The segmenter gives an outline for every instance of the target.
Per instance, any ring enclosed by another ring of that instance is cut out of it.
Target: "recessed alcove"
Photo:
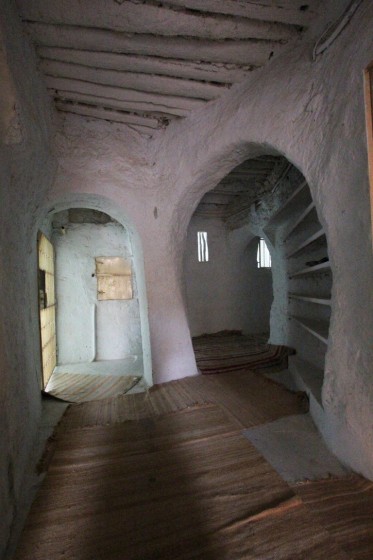
[[[285,157],[269,155],[247,160],[231,171],[215,188],[204,195],[196,209],[189,225],[184,263],[186,299],[192,336],[226,330],[238,330],[247,333],[268,333],[269,341],[274,344],[287,345],[295,350],[295,355],[289,358],[289,368],[297,384],[309,394],[312,400],[321,406],[321,393],[328,342],[331,307],[332,279],[325,232],[320,222],[310,189],[303,175]],[[197,230],[207,230],[209,242],[209,262],[202,263],[197,260]],[[268,244],[272,259],[271,268],[259,269],[255,258],[260,238]]]
[[[73,400],[110,397],[113,391],[123,392],[143,389],[143,381],[138,382],[144,375],[142,329],[140,311],[141,294],[138,283],[138,273],[130,230],[106,213],[88,208],[71,208],[49,214],[42,224],[43,238],[50,240],[55,262],[54,271],[56,302],[54,339],[57,341],[54,360],[56,367],[44,377],[45,390],[59,397]],[[76,391],[71,392],[72,385],[76,385]]]

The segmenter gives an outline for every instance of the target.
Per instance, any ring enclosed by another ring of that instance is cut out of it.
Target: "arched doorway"
[[[244,162],[236,167],[221,180],[215,188],[205,194],[198,205],[190,221],[187,236],[187,245],[184,261],[184,270],[189,323],[192,336],[226,330],[241,331],[245,333],[269,333],[270,312],[273,296],[271,267],[258,266],[257,253],[259,238],[263,236],[261,224],[255,224],[248,218],[251,207],[265,190],[264,183],[274,172],[280,158],[273,156],[261,156]],[[197,257],[198,234],[205,232],[209,249],[209,262],[200,262]]]
[[[245,226],[231,230],[222,216],[210,215],[203,208],[205,202],[198,206],[189,224],[184,264],[186,298],[190,330],[193,337],[226,330],[231,331],[242,331],[246,333],[269,333],[269,325],[270,311],[273,297],[272,288],[272,276],[270,268],[258,268],[257,260],[258,237]],[[205,237],[208,250],[208,260],[199,260],[199,237],[202,233]],[[205,195],[204,200],[210,198]]]
[[[139,240],[131,228],[100,209],[88,207],[76,202],[75,206],[54,207],[39,227],[43,237],[49,239],[55,253],[56,335],[56,366],[48,383],[44,384],[45,390],[60,398],[73,402],[109,397],[118,394],[143,390],[152,384],[149,337],[146,308],[146,297]],[[41,290],[39,285],[39,308]]]
[[[321,225],[309,187],[302,173],[284,157],[271,155],[249,159],[235,168],[212,190],[203,196],[192,217],[189,225],[184,263],[186,297],[192,336],[224,330],[240,330],[246,333],[260,333],[265,323],[270,327],[269,342],[275,345],[285,345],[295,350],[296,354],[289,359],[289,367],[297,385],[309,394],[313,411],[322,406],[321,397],[331,311],[332,276],[329,260],[325,231]],[[249,290],[249,282],[258,272],[255,255],[259,239],[263,239],[270,249],[272,277],[270,293],[265,276],[260,278],[257,292]],[[197,233],[204,229],[211,240],[209,258],[217,260],[208,268],[209,262],[197,262]],[[245,261],[241,252],[235,260],[232,239],[244,238],[246,234],[247,251],[251,246],[253,254],[249,265],[244,267]],[[235,292],[243,268],[247,283],[237,296]],[[234,296],[240,301],[246,323],[242,319],[234,305]],[[220,221],[220,236],[213,227],[209,236],[209,225]]]

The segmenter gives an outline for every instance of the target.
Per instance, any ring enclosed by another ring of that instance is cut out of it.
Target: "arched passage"
[[[227,330],[237,330],[246,333],[269,332],[269,318],[272,299],[272,277],[270,268],[258,268],[257,261],[258,233],[248,221],[244,219],[237,225],[231,225],[231,219],[246,210],[249,198],[254,192],[255,181],[269,173],[276,158],[258,158],[242,163],[221,180],[216,187],[203,196],[190,221],[188,229],[184,263],[185,286],[190,330],[193,336]],[[209,253],[207,262],[201,262],[198,253],[199,236],[205,234]]]
[[[147,386],[152,386],[152,378],[147,305],[141,245],[139,237],[124,215],[107,199],[90,195],[69,196],[53,206],[39,223],[38,229],[51,239],[56,251],[57,336],[57,368],[70,373],[84,373],[106,375],[143,377]]]
[[[282,156],[267,155],[249,159],[237,166],[210,191],[204,194],[191,219],[188,231],[184,266],[186,297],[192,336],[226,330],[238,330],[246,333],[261,333],[271,326],[269,339],[272,344],[289,346],[297,352],[290,359],[290,369],[299,387],[307,391],[316,420],[322,423],[323,413],[321,395],[328,341],[331,306],[332,278],[325,232],[322,226],[307,182],[298,169]],[[260,237],[269,245],[272,258],[273,286],[267,270],[258,270],[255,257],[245,263],[244,253],[234,246],[233,239],[240,239],[247,251],[253,244],[255,252]],[[197,231],[206,229],[207,239],[211,236],[211,263],[197,262]],[[242,274],[246,279],[246,286],[241,280]]]

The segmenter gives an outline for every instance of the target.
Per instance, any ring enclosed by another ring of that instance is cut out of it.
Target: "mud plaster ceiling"
[[[15,0],[25,27],[36,46],[47,87],[59,111],[128,124],[142,132],[152,133],[156,129],[164,127],[173,119],[183,118],[191,111],[222,95],[231,85],[244,79],[247,73],[261,67],[282,49],[298,39],[316,16],[319,0],[101,0]]]
[[[230,226],[234,227],[240,224],[239,216],[247,213],[251,205],[260,199],[263,194],[276,189],[280,181],[289,170],[291,166],[286,158],[275,156],[262,156],[257,158],[248,160],[235,168],[212,190],[205,194],[195,212],[195,215],[220,218],[226,221],[230,222]]]

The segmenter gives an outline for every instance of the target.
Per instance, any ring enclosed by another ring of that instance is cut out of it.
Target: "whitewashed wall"
[[[221,219],[198,216],[194,216],[189,224],[184,261],[184,276],[189,325],[192,336],[224,330],[241,330],[246,333],[269,332],[269,317],[272,300],[272,275],[270,269],[258,269],[256,257],[258,240],[245,227],[230,232]],[[197,231],[206,231],[208,236],[209,261],[205,263],[198,262],[197,253]]]
[[[20,502],[28,491],[24,486],[24,478],[38,425],[41,409],[40,387],[41,373],[39,336],[34,327],[37,316],[37,263],[35,215],[53,181],[57,163],[52,153],[53,135],[52,109],[50,100],[36,70],[36,57],[23,33],[18,16],[12,8],[12,2],[0,0],[0,34],[1,64],[6,64],[9,71],[4,74],[1,66],[0,111],[4,109],[4,96],[8,90],[14,92],[14,98],[10,100],[14,119],[8,120],[9,128],[0,130],[0,305],[1,309],[0,328],[0,552],[1,559],[8,546],[12,527]],[[11,85],[4,80],[12,81]]]
[[[60,204],[65,208],[74,204],[104,210],[122,223],[130,223],[136,233],[137,255],[144,272],[137,277],[148,299],[139,306],[146,332],[148,312],[155,381],[160,382],[197,373],[184,298],[183,259],[189,221],[203,194],[214,187],[232,168],[249,157],[267,153],[283,154],[302,171],[309,184],[326,234],[333,275],[332,315],[323,394],[325,417],[323,433],[331,449],[351,467],[373,479],[373,344],[373,266],[362,72],[373,59],[373,3],[364,0],[349,25],[323,55],[314,61],[311,56],[316,36],[309,33],[296,48],[291,48],[218,99],[181,122],[174,123],[149,142],[127,127],[75,118],[66,119],[53,139],[50,103],[37,70],[35,56],[6,0],[0,0],[1,9],[6,17],[5,44],[17,95],[22,134],[14,136],[15,143],[1,146],[0,260],[2,264],[0,301],[2,312],[0,324],[1,415],[0,498],[1,502],[0,541],[4,551],[21,493],[23,476],[40,414],[40,354],[37,323],[36,232],[45,215]],[[150,350],[147,342],[145,350],[150,371]]]
[[[285,155],[303,174],[310,186],[321,224],[325,228],[333,277],[332,312],[323,391],[324,422],[321,428],[328,445],[340,459],[368,477],[373,478],[373,344],[373,264],[365,119],[363,72],[373,59],[373,3],[364,0],[352,20],[330,47],[314,61],[311,54],[317,37],[308,33],[301,45],[280,56],[218,100],[211,103],[203,110],[195,112],[180,125],[172,124],[155,148],[154,158],[158,163],[157,173],[162,177],[162,189],[169,192],[168,203],[175,206],[171,226],[176,240],[174,254],[182,254],[187,229],[191,216],[203,194],[210,190],[235,166],[249,157],[270,153]],[[175,264],[178,271],[182,269],[182,261]]]
[[[59,365],[105,360],[120,360],[132,355],[142,355],[141,332],[137,285],[134,271],[132,250],[127,231],[119,223],[104,224],[85,223],[81,224],[64,224],[63,235],[60,229],[56,229],[52,239],[55,249],[56,257],[57,330],[58,352],[57,359]],[[95,257],[111,257],[120,256],[131,262],[133,273],[133,299],[120,301],[97,301],[97,279],[95,273]]]
[[[291,48],[218,99],[180,122],[175,122],[148,143],[119,127],[77,118],[66,119],[57,143],[60,166],[49,200],[51,205],[61,197],[79,193],[99,195],[103,193],[128,216],[138,232],[143,246],[154,378],[156,383],[197,374],[184,296],[183,261],[189,221],[203,194],[215,187],[226,174],[245,159],[268,153],[284,155],[302,172],[310,186],[320,220],[326,232],[334,282],[332,298],[332,315],[323,394],[325,420],[322,430],[329,445],[340,458],[360,472],[373,478],[373,440],[367,437],[367,426],[373,429],[372,351],[371,334],[373,330],[372,295],[373,264],[370,233],[369,193],[362,76],[364,69],[373,58],[373,40],[371,32],[373,5],[365,0],[348,26],[327,51],[316,60],[312,61],[312,49],[317,37],[309,33],[297,49]]]

